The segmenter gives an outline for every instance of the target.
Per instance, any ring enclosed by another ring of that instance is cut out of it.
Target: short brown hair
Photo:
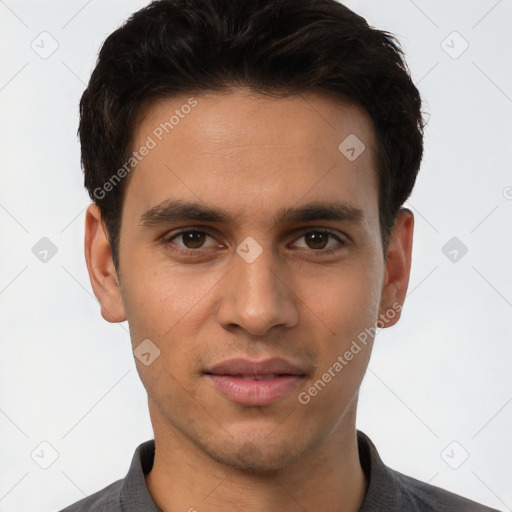
[[[379,220],[385,257],[397,213],[413,189],[423,153],[423,123],[420,94],[412,81],[398,41],[390,33],[370,27],[366,20],[335,0],[157,0],[135,13],[106,39],[100,51],[97,63],[80,102],[80,120],[79,131],[84,181],[92,200],[98,205],[107,228],[114,263],[119,274],[119,240],[124,192],[129,181],[128,176],[106,192],[104,186],[127,161],[132,150],[134,131],[143,107],[154,100],[178,95],[227,90],[231,86],[244,86],[257,93],[284,96],[306,91],[324,93],[362,107],[371,117],[376,134],[379,187]]]

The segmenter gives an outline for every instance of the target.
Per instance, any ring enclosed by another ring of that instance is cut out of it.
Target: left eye
[[[306,245],[295,245],[298,247],[308,249],[315,251],[322,250],[329,250],[336,246],[336,242],[345,246],[345,242],[340,239],[337,235],[329,231],[311,231],[301,235],[297,240],[304,239]],[[203,249],[207,238],[215,239],[205,232],[197,230],[188,230],[179,232],[164,240],[165,244],[169,244],[174,243],[179,246],[191,250],[196,250]],[[175,243],[175,239],[180,240],[182,244]],[[329,240],[335,243],[328,246]]]
[[[306,244],[309,244],[309,248],[308,246],[304,247],[315,250],[330,249],[336,246],[336,244],[327,247],[327,245],[329,238],[334,239],[338,242],[344,245],[344,243],[338,236],[331,232],[327,231],[312,231],[303,234],[299,239],[303,237],[306,241]]]

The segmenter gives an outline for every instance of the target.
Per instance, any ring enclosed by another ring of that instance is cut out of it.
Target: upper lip
[[[231,375],[252,376],[276,374],[293,375],[306,375],[306,372],[289,362],[281,358],[273,358],[260,361],[253,361],[241,358],[233,358],[235,359],[226,360],[208,369],[205,373],[217,375]]]

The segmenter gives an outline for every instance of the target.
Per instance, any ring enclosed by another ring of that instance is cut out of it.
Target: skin
[[[155,465],[145,479],[155,502],[164,511],[193,510],[213,512],[231,510],[272,511],[358,511],[368,486],[359,461],[355,424],[358,392],[369,361],[373,339],[306,405],[299,403],[298,393],[309,389],[363,331],[405,299],[410,271],[414,218],[407,208],[399,214],[385,260],[382,250],[378,216],[378,195],[373,124],[367,114],[357,107],[312,92],[278,100],[253,94],[243,89],[232,89],[228,94],[212,93],[193,96],[199,104],[135,167],[126,191],[120,238],[120,277],[116,273],[99,209],[92,203],[86,214],[85,252],[91,283],[105,319],[110,322],[128,321],[134,350],[147,337],[160,349],[160,356],[147,366],[134,359],[146,390],[156,446]],[[308,375],[294,392],[272,404],[258,407],[236,405],[219,392],[200,372],[232,356],[259,360],[279,356],[307,370]],[[228,210],[236,221],[230,225],[185,221],[143,228],[138,220],[144,211],[167,199],[182,199]],[[361,222],[314,221],[298,224],[273,224],[272,217],[279,209],[313,202],[346,201],[364,211]],[[151,104],[135,131],[134,148],[139,148],[154,129],[189,99],[186,95]],[[337,148],[349,134],[355,134],[368,148],[354,161],[349,161]],[[249,235],[263,248],[259,257],[250,264],[237,254],[236,247]],[[178,237],[166,245],[162,239],[192,226],[204,230],[203,244]],[[325,247],[303,235],[328,229],[348,244],[343,245],[331,237]],[[399,311],[384,326],[394,325],[400,317]],[[188,247],[198,252],[188,255],[179,252]],[[337,250],[331,254],[320,253],[331,247]]]

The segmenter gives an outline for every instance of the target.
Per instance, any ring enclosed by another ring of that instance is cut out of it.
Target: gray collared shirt
[[[368,480],[368,486],[364,501],[358,512],[374,512],[378,511],[393,512],[499,512],[495,509],[492,509],[442,489],[402,474],[384,465],[373,443],[363,432],[357,431],[360,462]],[[130,467],[126,476],[101,490],[65,508],[60,512],[161,512],[154,502],[146,484],[144,476],[152,469],[155,450],[155,440],[149,440],[137,446]]]

